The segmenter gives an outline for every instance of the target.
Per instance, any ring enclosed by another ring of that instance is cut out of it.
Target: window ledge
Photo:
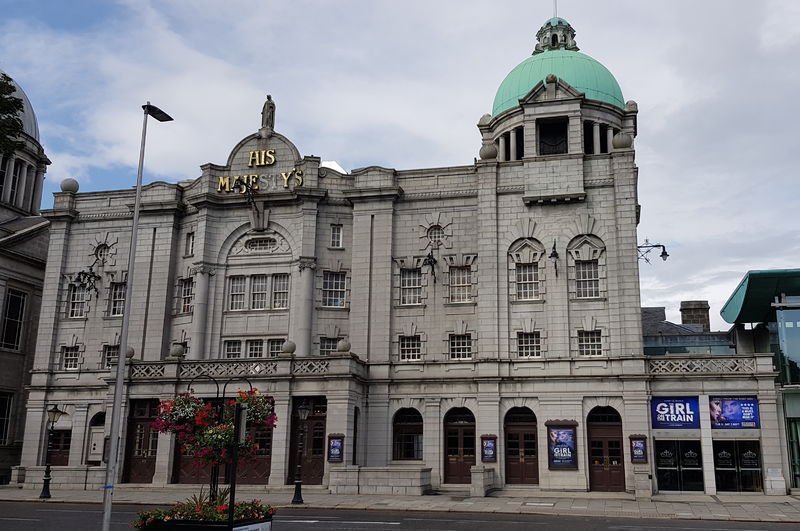
[[[572,296],[569,301],[584,302],[603,302],[607,301],[607,297],[603,296],[597,297],[580,297]]]
[[[328,245],[327,250],[334,251],[343,251],[347,249],[344,247],[333,247],[329,246]]]
[[[285,312],[289,311],[289,307],[285,308],[275,308],[253,309],[231,310],[224,310],[222,315],[236,314],[234,315],[251,314],[257,314],[279,312]]]
[[[317,311],[318,310],[337,311],[348,311],[351,309],[347,306],[316,306]]]
[[[421,308],[423,309],[427,307],[426,303],[412,304],[399,304],[395,303],[393,306],[394,309],[417,309]]]
[[[513,305],[535,304],[535,305],[539,304],[543,304],[547,301],[543,298],[538,298],[540,299],[534,299],[512,300],[508,301]]]
[[[444,306],[455,307],[464,307],[477,306],[477,301],[455,302],[451,302],[447,301],[449,302],[444,302]]]

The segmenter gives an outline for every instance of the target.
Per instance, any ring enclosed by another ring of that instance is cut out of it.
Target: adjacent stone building
[[[780,467],[774,376],[770,358],[729,356],[643,356],[636,232],[639,214],[633,140],[637,133],[637,105],[624,100],[617,81],[603,65],[578,50],[571,25],[555,17],[541,26],[534,54],[509,73],[498,89],[492,112],[479,118],[480,160],[462,166],[401,170],[373,166],[342,173],[323,166],[275,130],[275,104],[269,97],[262,110],[261,127],[234,146],[225,165],[203,164],[201,176],[175,184],[154,183],[144,187],[134,289],[125,411],[122,482],[157,484],[204,482],[208,474],[177,453],[171,435],[156,433],[149,427],[158,401],[189,389],[210,400],[251,384],[274,397],[279,421],[274,431],[256,434],[260,454],[239,481],[276,486],[292,481],[297,459],[301,459],[304,483],[327,486],[332,492],[418,494],[430,489],[460,489],[482,495],[491,488],[622,491],[648,495],[656,489],[716,492],[712,439],[740,435],[755,443],[759,470]],[[79,193],[69,182],[44,214],[51,223],[51,239],[23,457],[15,479],[33,487],[42,480],[45,409],[55,403],[67,411],[56,426],[54,483],[102,486],[103,438],[107,435],[121,315],[123,311],[133,191]],[[751,395],[760,408],[760,423],[743,431],[714,429],[709,418],[714,396]],[[785,494],[785,487],[759,483],[752,490]],[[300,404],[309,404],[312,413],[302,422],[296,413]],[[298,454],[298,437],[307,441]]]
[[[0,484],[9,483],[11,466],[19,464],[24,431],[26,393],[24,387],[29,381],[29,372],[33,364],[35,342],[48,242],[47,221],[38,215],[46,168],[49,162],[40,143],[37,119],[29,100],[17,84],[13,96],[22,100],[23,108],[20,118],[23,124],[22,147],[10,154],[0,154]]]

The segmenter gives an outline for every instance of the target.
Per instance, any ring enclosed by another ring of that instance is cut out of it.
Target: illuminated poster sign
[[[652,425],[653,429],[685,429],[700,428],[699,409],[699,401],[697,397],[653,397],[651,401],[651,409]]]
[[[576,469],[578,466],[577,462],[576,439],[576,428],[573,426],[556,426],[548,426],[548,463],[550,469]]]
[[[760,428],[758,400],[753,396],[743,397],[729,397],[709,397],[709,406],[711,421],[711,427],[719,429],[737,429]]]

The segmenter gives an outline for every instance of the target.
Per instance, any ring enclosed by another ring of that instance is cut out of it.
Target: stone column
[[[442,425],[443,421],[440,402],[440,398],[426,398],[423,414],[423,456],[426,466],[431,467],[431,481],[433,489],[438,487],[442,484],[443,461],[442,448],[444,444],[442,436]]]
[[[307,356],[312,354],[312,322],[314,307],[314,279],[316,268],[316,259],[312,257],[301,257],[298,266],[299,272],[297,276],[296,299],[293,303],[297,309],[295,323],[293,327],[293,337],[289,337],[296,343],[296,354],[300,356]]]
[[[33,189],[33,195],[31,205],[31,213],[34,215],[39,215],[44,185],[44,175],[47,167],[41,163],[37,168]]]
[[[21,460],[21,466],[24,467],[36,466],[43,463],[43,444],[45,429],[45,407],[43,402],[37,400],[34,405],[30,399],[26,411],[27,413],[25,421],[25,432]]]
[[[600,129],[600,122],[593,122],[593,146],[594,154],[601,154]]]
[[[165,485],[170,482],[174,456],[175,435],[171,433],[159,433],[155,467],[152,483],[154,486],[159,485]]]
[[[278,422],[273,430],[272,439],[271,469],[268,484],[271,486],[281,486],[286,483],[287,475],[287,469],[289,464],[290,440],[290,429],[291,419],[290,400],[288,394],[280,396],[274,396],[274,409],[275,413],[278,418]]]
[[[14,163],[16,159],[13,155],[7,158],[6,168],[5,181],[3,189],[1,201],[8,203],[10,198],[11,189],[11,185],[13,178],[13,171]]]
[[[782,471],[784,459],[782,459],[784,439],[781,435],[779,423],[779,411],[776,394],[772,393],[768,395],[760,394],[758,398],[761,427],[762,476],[764,480],[764,495],[786,495],[787,483]]]
[[[367,410],[367,435],[369,442],[365,462],[367,466],[387,466],[391,456],[391,420],[389,414],[388,385],[379,385],[375,391],[375,395],[371,394]]]
[[[72,434],[69,453],[69,460],[68,462],[70,466],[78,466],[84,464],[84,451],[87,445],[87,431],[86,429],[88,422],[87,416],[88,412],[88,404],[78,404],[74,406],[74,411],[72,415]]]
[[[194,268],[195,278],[195,293],[192,325],[191,346],[188,359],[202,359],[206,357],[205,353],[206,349],[206,340],[210,332],[207,322],[208,319],[209,277],[214,274],[214,270],[205,265],[199,264]]]
[[[613,128],[609,126],[607,129],[607,148],[609,154],[613,151],[613,140],[614,132]]]
[[[29,177],[32,172],[32,166],[24,163],[20,169],[15,205],[20,208],[26,208],[26,201],[29,196],[27,189],[28,187]]]
[[[505,157],[506,145],[505,135],[501,135],[498,139],[498,155],[497,157],[498,161],[502,162],[506,161]]]
[[[713,444],[711,423],[709,405],[709,395],[699,395],[699,411],[696,413],[700,416],[701,432],[701,444],[704,490],[707,495],[717,495],[714,462]]]
[[[509,134],[509,138],[510,146],[509,160],[512,161],[517,160],[516,156],[517,148],[516,130],[511,130]]]

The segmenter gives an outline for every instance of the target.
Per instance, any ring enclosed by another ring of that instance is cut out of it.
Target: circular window
[[[444,237],[444,233],[443,228],[439,225],[431,225],[427,230],[427,236],[429,240],[433,245],[438,246],[441,242]]]
[[[109,254],[110,249],[107,244],[99,244],[96,248],[94,253],[97,259],[104,263],[107,259]]]
[[[247,249],[255,251],[268,252],[274,251],[277,246],[277,242],[275,238],[271,238],[262,238],[252,239],[248,241],[246,245]]]

